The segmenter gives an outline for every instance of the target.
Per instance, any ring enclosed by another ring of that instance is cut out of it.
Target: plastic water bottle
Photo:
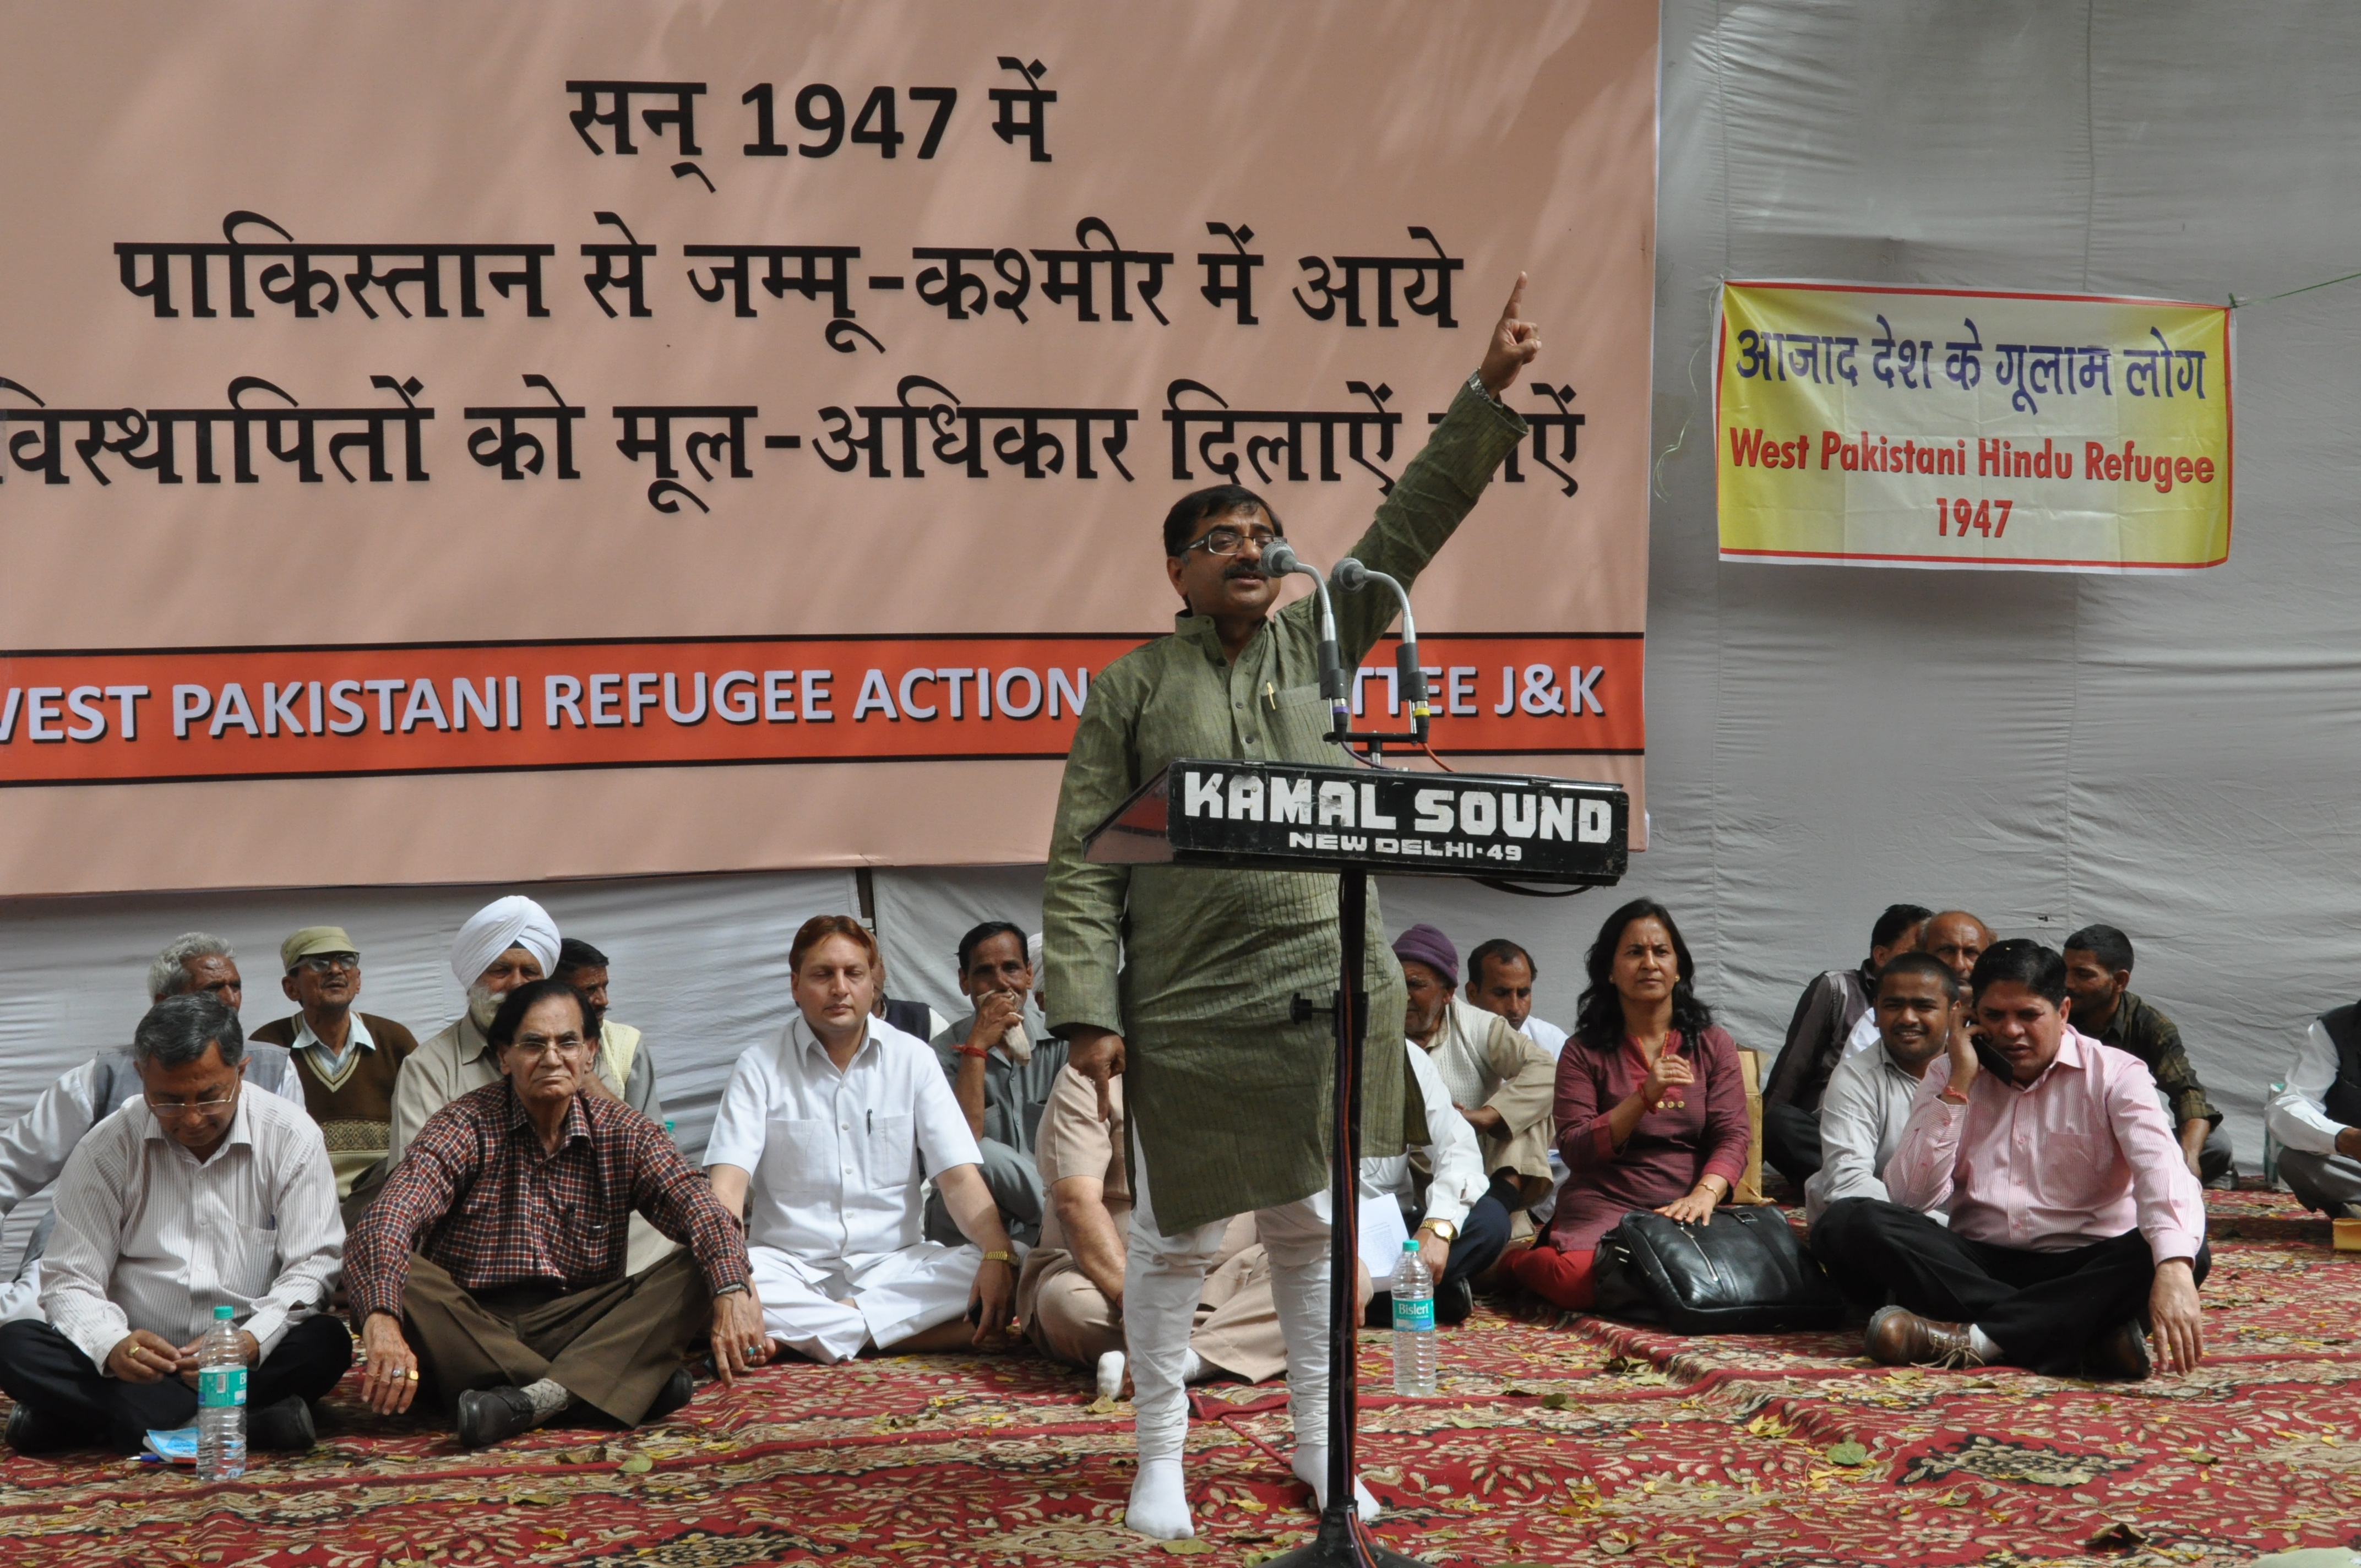
[[[2266,1189],[2276,1190],[2281,1187],[2279,1178],[2279,1162],[2281,1146],[2272,1133],[2267,1119],[2263,1149],[2262,1177]],[[2268,1087],[2266,1098],[2267,1104],[2285,1091],[2285,1080],[2273,1080]]]
[[[200,1345],[198,1380],[199,1398],[197,1475],[202,1481],[238,1479],[246,1469],[247,1370],[231,1306],[216,1306],[213,1324]]]
[[[1393,1320],[1394,1385],[1397,1395],[1431,1397],[1436,1393],[1437,1349],[1433,1312],[1433,1281],[1414,1239],[1405,1239],[1401,1257],[1389,1285]]]

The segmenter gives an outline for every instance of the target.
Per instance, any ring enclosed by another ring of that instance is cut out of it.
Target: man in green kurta
[[[1231,1216],[1252,1211],[1268,1253],[1288,1353],[1296,1473],[1325,1505],[1330,1119],[1334,1062],[1327,1007],[1340,959],[1337,880],[1329,874],[1088,864],[1082,839],[1144,782],[1182,757],[1346,764],[1317,684],[1314,600],[1271,614],[1279,585],[1260,565],[1280,525],[1257,495],[1226,485],[1182,498],[1164,521],[1168,576],[1184,602],[1173,632],[1115,662],[1092,685],[1064,774],[1044,893],[1050,1030],[1071,1041],[1071,1065],[1100,1084],[1120,1071],[1133,1126],[1133,1202],[1123,1310],[1134,1388],[1139,1463],[1126,1522],[1158,1540],[1192,1536],[1180,1464],[1187,1415],[1182,1374],[1202,1276]],[[1352,553],[1408,586],[1463,520],[1527,425],[1498,400],[1540,348],[1536,327],[1521,319],[1521,274],[1483,358]],[[1401,1152],[1403,989],[1373,896],[1367,913],[1364,1145],[1372,1157]],[[1335,616],[1345,667],[1355,669],[1396,613],[1389,594],[1340,595]],[[1319,1003],[1317,1019],[1293,1021],[1295,996]]]

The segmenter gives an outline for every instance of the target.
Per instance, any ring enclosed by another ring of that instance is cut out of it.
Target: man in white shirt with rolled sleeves
[[[1806,1220],[1814,1224],[1831,1204],[1852,1197],[1891,1201],[1883,1177],[1906,1126],[1921,1084],[1931,1063],[1944,1055],[1963,997],[1954,971],[1929,955],[1907,951],[1892,958],[1878,973],[1870,1015],[1880,1030],[1876,1047],[1840,1056],[1821,1095],[1818,1122],[1824,1162],[1805,1182]]]
[[[733,1071],[706,1150],[709,1179],[725,1210],[744,1217],[754,1288],[772,1345],[829,1365],[872,1347],[901,1354],[965,1348],[997,1350],[1009,1343],[1016,1268],[1013,1248],[980,1170],[980,1150],[930,1046],[873,1017],[876,957],[874,938],[849,916],[822,916],[805,923],[789,952],[797,1012],[778,1044],[744,1052]],[[950,1246],[923,1239],[922,1162],[968,1245]]]
[[[2265,1104],[2266,1129],[2279,1141],[2278,1173],[2290,1190],[2306,1206],[2337,1219],[2361,1219],[2361,1004],[2348,1003],[2321,1014],[2312,1025],[2283,1084]]]
[[[41,1306],[49,1320],[0,1324],[0,1387],[16,1403],[5,1430],[8,1445],[26,1454],[98,1445],[137,1453],[148,1430],[182,1428],[196,1418],[197,1350],[221,1306],[232,1309],[249,1368],[247,1431],[254,1447],[302,1452],[315,1441],[312,1407],[351,1366],[351,1337],[339,1321],[322,1315],[345,1242],[332,1168],[319,1128],[297,1107],[269,1094],[244,1092],[244,1038],[235,1014],[210,995],[194,993],[159,1002],[141,1022],[132,1047],[144,1091],[81,1140],[59,1181],[56,1229],[46,1261]]]
[[[1381,1194],[1401,1207],[1405,1232],[1418,1243],[1433,1283],[1435,1322],[1445,1326],[1464,1321],[1473,1308],[1469,1281],[1497,1262],[1510,1236],[1510,1214],[1491,1188],[1477,1134],[1453,1102],[1448,1088],[1429,1053],[1406,1039],[1410,1070],[1420,1088],[1425,1109],[1428,1139],[1398,1156],[1362,1159],[1358,1191],[1364,1201]],[[1369,1327],[1391,1324],[1390,1277],[1372,1279],[1373,1296],[1364,1314]]]

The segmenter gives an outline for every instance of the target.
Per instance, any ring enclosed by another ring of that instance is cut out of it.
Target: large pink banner
[[[1345,551],[1469,372],[1518,270],[1545,351],[1509,398],[1533,431],[1417,591],[1421,630],[1481,639],[1485,699],[1437,719],[1436,750],[1487,765],[1642,784],[1646,443],[1656,64],[1653,6],[1568,4],[824,5],[113,4],[8,5],[0,86],[0,886],[10,892],[504,879],[835,864],[1009,862],[1042,856],[1059,778],[1049,674],[1070,718],[1091,676],[1171,617],[1157,524],[1179,494],[1230,479],[1263,491],[1311,560]],[[846,668],[836,729],[808,717],[774,645],[805,643],[795,671]],[[595,723],[552,696],[597,678],[626,681],[629,723]],[[903,712],[969,689],[955,744]],[[872,670],[895,700],[851,712]]]

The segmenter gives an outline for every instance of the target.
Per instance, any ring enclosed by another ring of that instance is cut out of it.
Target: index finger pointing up
[[[1503,319],[1514,320],[1521,316],[1521,302],[1527,280],[1526,274],[1521,270],[1503,312]]]

